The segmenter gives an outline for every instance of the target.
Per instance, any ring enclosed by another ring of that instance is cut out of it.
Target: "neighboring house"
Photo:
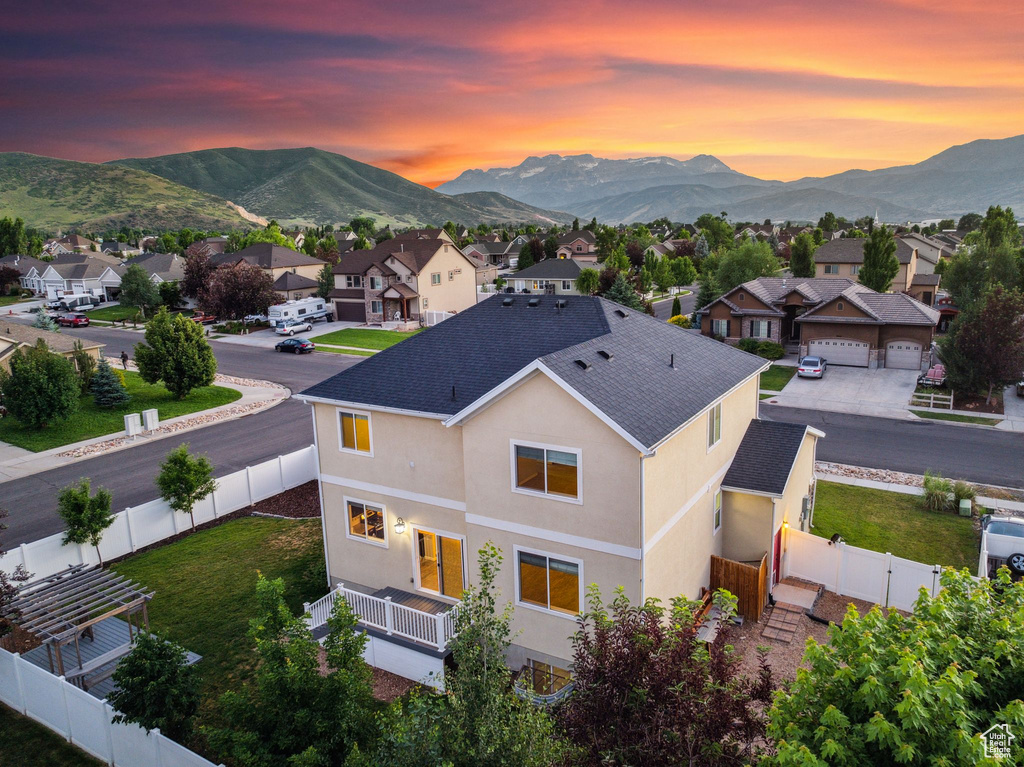
[[[666,604],[679,595],[696,600],[710,583],[712,556],[767,563],[766,588],[782,572],[781,530],[785,524],[800,525],[803,507],[813,507],[815,441],[824,434],[802,425],[758,422],[758,378],[769,362],[597,297],[498,295],[297,395],[312,406],[318,456],[327,570],[331,586],[343,584],[368,633],[367,662],[414,679],[442,669],[447,650],[427,646],[452,633],[451,608],[476,576],[477,552],[489,541],[501,548],[504,560],[496,585],[515,606],[509,664],[568,676],[577,614],[586,608],[586,591],[594,583],[608,601],[620,586],[634,605],[653,597]],[[404,629],[378,630],[385,609],[400,611]]]
[[[53,261],[46,263],[46,267],[40,275],[37,282],[40,286],[39,292],[46,295],[49,300],[72,294],[87,294],[99,297],[105,297],[105,290],[100,278],[108,268],[123,269],[124,265],[121,259],[107,254],[96,253],[80,254],[76,253],[56,255]]]
[[[475,278],[476,285],[480,286],[493,283],[498,276],[499,269],[497,265],[488,262],[475,257],[474,253],[466,253],[467,257],[474,265],[476,273]]]
[[[596,238],[592,231],[586,230],[571,231],[559,236],[557,254],[558,258],[574,258],[578,260],[597,262]]]
[[[74,253],[100,252],[100,245],[96,242],[77,234],[74,234],[55,239],[47,240],[43,247],[44,251],[51,255]]]
[[[814,253],[815,271],[815,278],[843,278],[859,280],[858,276],[864,261],[864,249],[865,239],[853,238],[844,238],[823,243]],[[904,292],[909,290],[918,269],[919,262],[916,247],[905,239],[896,238],[896,257],[899,263],[899,270],[892,283],[891,290]]]
[[[644,251],[645,255],[652,255],[657,258],[662,258],[674,252],[675,247],[667,243],[655,243],[651,245]]]
[[[295,244],[296,248],[301,249],[305,241],[305,233],[301,230],[291,230],[287,231],[282,231],[283,235],[290,238]]]
[[[760,278],[740,285],[697,312],[701,319],[701,332],[707,336],[720,336],[732,344],[746,337],[799,346],[799,356],[818,355],[825,357],[830,364],[877,368],[926,369],[930,360],[930,350],[939,312],[903,293],[879,294],[849,278]]]
[[[462,249],[466,255],[482,260],[497,267],[507,267],[511,257],[517,257],[522,245],[516,245],[514,240],[510,242],[484,240],[469,244]]]
[[[335,289],[329,294],[338,320],[380,324],[385,322],[418,323],[425,319],[426,311],[461,312],[476,303],[477,268],[479,261],[463,253],[443,229],[419,229],[398,235],[367,250],[354,250],[344,254],[333,270],[335,277]]]
[[[114,240],[102,241],[101,252],[118,256],[122,258],[126,258],[135,255],[141,254],[142,250],[127,243]]]
[[[932,306],[935,302],[940,283],[940,275],[932,273],[918,273],[914,277],[909,288],[906,292],[915,299],[928,306]],[[921,263],[925,263],[922,259]]]
[[[25,290],[30,290],[34,292],[42,292],[40,277],[48,263],[35,258],[17,254],[11,254],[0,258],[0,265],[15,269],[20,274],[19,281],[20,287]]]
[[[232,266],[242,263],[258,266],[276,282],[283,274],[292,273],[314,280],[326,262],[289,248],[269,243],[258,243],[233,253],[225,253],[212,256],[210,260],[215,267]]]
[[[508,284],[518,293],[526,292],[565,295],[579,295],[576,286],[576,279],[585,266],[570,258],[556,258],[543,260],[508,277]]]
[[[273,283],[273,289],[284,296],[284,300],[290,300],[314,296],[318,295],[318,281],[293,272],[285,272]]]
[[[207,246],[209,248],[208,253],[211,255],[224,253],[227,245],[227,238],[222,236],[211,236],[194,242],[193,245]]]
[[[792,226],[780,228],[777,232],[777,238],[781,244],[791,244],[799,234],[806,233],[813,234],[813,227],[807,226]]]
[[[734,236],[734,240],[740,240],[745,237],[755,239],[759,238],[764,241],[769,239],[774,235],[778,233],[778,227],[771,225],[753,224],[745,227],[737,231]]]
[[[934,274],[935,267],[940,258],[951,258],[956,248],[946,242],[916,233],[900,234],[900,238],[916,249],[918,254],[917,274]]]
[[[9,371],[10,356],[19,348],[35,346],[40,338],[44,340],[51,352],[72,360],[76,341],[82,340],[83,348],[91,357],[98,360],[104,344],[81,339],[73,335],[48,331],[13,323],[0,324],[0,368]]]

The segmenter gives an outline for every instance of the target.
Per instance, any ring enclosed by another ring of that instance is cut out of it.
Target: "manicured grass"
[[[58,422],[37,430],[10,417],[0,419],[0,440],[35,452],[43,451],[124,430],[124,415],[152,408],[157,408],[161,420],[189,414],[234,402],[242,396],[237,390],[218,386],[205,387],[194,390],[183,400],[178,400],[159,383],[154,385],[146,384],[136,372],[125,372],[126,387],[133,399],[122,409],[104,409],[96,406],[91,395],[82,395],[78,412],[66,421]]]
[[[979,540],[970,519],[951,514],[925,511],[921,497],[873,489],[819,481],[815,503],[813,533],[827,539],[838,532],[848,544],[880,552],[886,552],[921,563],[975,569],[977,565]]]
[[[1001,422],[1002,419],[997,419],[977,416],[947,413],[941,411],[931,410],[911,410],[910,412],[920,417],[929,419],[986,425],[995,425]]]
[[[19,303],[23,301],[20,296],[9,296],[0,296],[0,307],[4,307],[12,305]]]
[[[776,396],[775,394],[766,393],[762,393],[760,394],[759,395],[759,399],[763,400],[768,399],[769,399]]]
[[[313,339],[316,344],[316,351],[327,352],[337,354],[346,354],[356,356],[373,356],[376,352],[372,350],[348,348],[330,347],[317,343],[320,339]]]
[[[317,336],[311,340],[318,344],[322,343],[353,347],[372,350],[382,350],[390,347],[422,331],[403,332],[354,328],[348,328]]]
[[[796,367],[774,364],[760,375],[760,388],[764,390],[781,392],[796,373]]]
[[[83,751],[69,744],[61,737],[47,728],[20,714],[0,703],[0,767],[94,767],[98,767],[103,763],[89,756]]]
[[[323,551],[320,519],[298,520],[246,517],[195,534],[169,545],[140,554],[116,564],[112,569],[156,592],[148,607],[151,628],[204,657],[197,666],[201,675],[205,711],[224,690],[235,689],[251,675],[256,655],[247,636],[249,621],[255,613],[255,585],[258,572],[271,579],[282,577],[285,581],[287,602],[294,612],[300,611],[304,602],[313,602],[325,593],[326,585],[322,580]]]

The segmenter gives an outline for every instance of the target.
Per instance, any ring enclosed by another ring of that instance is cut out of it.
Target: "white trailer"
[[[326,318],[331,311],[324,298],[310,297],[303,299],[292,300],[269,307],[267,316],[270,324],[275,328],[287,323],[297,321],[306,321],[311,322],[321,318]]]

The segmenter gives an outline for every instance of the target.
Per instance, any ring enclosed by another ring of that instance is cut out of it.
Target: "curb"
[[[903,422],[911,421],[921,423],[966,427],[1012,433],[1019,433],[1012,429],[1001,428],[997,425],[974,424],[940,419],[931,419],[918,416],[908,409],[904,415],[855,412],[845,410],[825,409],[807,404],[793,404],[763,400],[763,404],[793,409],[808,410],[824,413],[865,417],[882,418]],[[760,390],[758,394],[779,394]],[[1010,420],[1003,417],[1000,423]]]

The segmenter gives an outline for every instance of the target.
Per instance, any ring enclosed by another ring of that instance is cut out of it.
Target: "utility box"
[[[959,515],[963,517],[970,517],[972,514],[972,503],[971,499],[964,498],[959,501]]]
[[[157,409],[148,409],[141,412],[143,429],[146,433],[152,431],[158,426],[159,422],[158,412]]]
[[[132,413],[124,416],[125,431],[129,437],[136,437],[142,432],[142,425],[140,415],[137,413]]]

